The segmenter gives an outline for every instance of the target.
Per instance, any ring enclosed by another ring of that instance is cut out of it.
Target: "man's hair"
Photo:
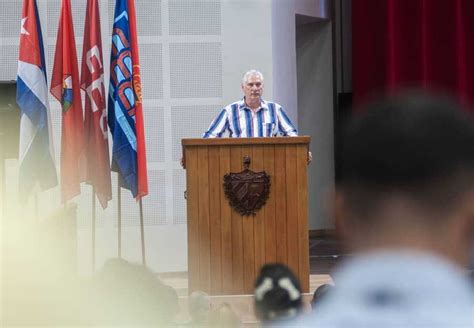
[[[210,313],[209,320],[209,327],[224,327],[228,328],[237,327],[241,327],[242,323],[239,317],[228,303],[221,303],[217,309],[213,309]]]
[[[326,298],[328,296],[326,296],[331,290],[334,286],[330,284],[325,284],[321,285],[314,291],[313,296],[311,302],[310,302],[313,309],[314,311],[315,306],[320,303],[321,303],[321,300]]]
[[[361,114],[353,119],[345,129],[342,142],[342,173],[339,187],[346,191],[348,201],[353,210],[363,215],[375,205],[378,200],[392,193],[405,194],[411,198],[436,209],[449,209],[461,194],[474,187],[474,126],[466,111],[452,99],[419,93],[410,92],[389,97],[372,103],[361,109]]]
[[[262,73],[260,71],[253,69],[248,71],[243,75],[242,80],[242,84],[245,84],[251,76],[259,76],[259,77],[263,83],[264,78]]]
[[[258,317],[263,321],[271,321],[290,318],[296,316],[300,310],[302,305],[301,287],[298,279],[288,267],[282,264],[266,264],[261,269],[255,283],[255,310]]]
[[[206,293],[202,291],[195,291],[191,293],[188,299],[188,310],[192,320],[195,323],[204,323],[207,321],[211,307],[210,296]]]

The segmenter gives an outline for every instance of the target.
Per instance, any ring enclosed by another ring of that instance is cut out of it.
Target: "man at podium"
[[[227,130],[230,137],[238,138],[243,137],[271,137],[279,135],[286,136],[297,136],[297,130],[280,104],[263,100],[262,97],[264,86],[264,82],[263,74],[256,70],[250,70],[243,75],[241,87],[245,97],[224,107],[211,124],[209,128],[203,135],[204,138],[220,138]]]

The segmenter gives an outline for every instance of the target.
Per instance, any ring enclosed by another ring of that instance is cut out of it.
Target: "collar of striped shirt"
[[[252,110],[246,105],[245,101],[245,97],[238,102],[238,104],[239,110],[246,109]],[[264,109],[268,110],[269,108],[267,103],[268,102],[261,98],[260,102],[260,106],[256,111],[257,113],[260,109]]]

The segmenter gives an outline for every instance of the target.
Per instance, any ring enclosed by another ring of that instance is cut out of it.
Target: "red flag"
[[[85,181],[85,167],[83,115],[82,108],[77,60],[75,40],[70,5],[70,0],[62,0],[61,15],[58,30],[50,93],[61,103],[62,109],[62,131],[61,154],[61,201],[64,203],[80,193],[80,182]]]
[[[132,80],[133,78],[133,87],[135,92],[136,98],[135,110],[136,120],[137,153],[138,179],[138,192],[136,198],[137,200],[148,194],[148,187],[147,170],[146,155],[145,140],[142,103],[141,80],[137,35],[136,22],[136,16],[134,0],[128,0],[128,8],[130,35],[130,44],[133,67]]]
[[[106,111],[106,97],[104,83],[104,76],[100,20],[98,0],[88,0],[87,5],[83,46],[81,80],[81,87],[86,94],[85,101],[85,118],[84,122],[85,136],[85,147],[87,167],[87,182],[94,186],[97,197],[103,208],[107,208],[107,202],[112,199],[108,138],[108,133]]]

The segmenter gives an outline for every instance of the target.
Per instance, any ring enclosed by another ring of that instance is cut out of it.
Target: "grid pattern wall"
[[[115,5],[115,1],[113,0],[108,0],[108,22],[107,26],[108,30],[107,31],[107,35],[111,35],[112,33],[113,26],[114,20]]]
[[[72,17],[74,29],[74,36],[81,39],[81,43],[83,38],[85,19],[86,7],[87,1],[79,1],[71,1],[71,5]],[[61,0],[48,0],[47,5],[47,33],[48,37],[52,37],[56,38],[59,22],[61,7]],[[44,29],[43,24],[42,27]]]
[[[165,179],[165,172],[162,170],[148,170],[149,195],[143,198],[143,207],[144,225],[163,225],[167,224],[166,215]],[[139,208],[138,202],[135,201],[128,190],[122,189],[122,226],[140,226]]]
[[[142,90],[144,99],[163,99],[163,78],[162,55],[162,44],[157,44],[144,44],[140,45],[140,55],[141,75],[143,88]]]
[[[139,36],[162,36],[162,0],[135,0],[136,15],[139,22],[137,26],[137,32]],[[115,0],[108,0],[108,30],[107,35],[111,35],[112,31],[115,8]],[[141,50],[141,55],[143,52]]]
[[[0,80],[16,80],[18,64],[18,45],[5,44],[0,46],[0,61],[1,65],[0,74]]]
[[[136,16],[140,18],[140,23],[137,27],[137,31],[138,35],[143,36],[161,36],[162,32],[161,11],[162,5],[160,0],[136,0]]]
[[[170,62],[171,98],[208,98],[210,97],[217,98],[222,96],[222,51],[220,42],[204,43],[174,43],[170,44]]]
[[[169,31],[170,35],[221,35],[221,10],[220,1],[216,0],[169,0]]]
[[[44,50],[45,52],[45,56],[46,68],[48,80],[48,87],[50,87],[50,85],[52,74],[54,60],[55,50],[55,43],[50,43],[52,44],[45,44]],[[57,103],[57,101],[50,92],[49,95],[50,106]],[[82,45],[76,45],[76,52],[79,53],[77,47],[78,46],[82,47]],[[81,55],[78,56],[78,62],[80,59]],[[45,42],[46,40],[47,39],[42,40]],[[79,66],[78,64],[78,68],[79,70]]]
[[[150,162],[164,162],[165,160],[164,126],[164,112],[163,107],[156,107],[144,106],[144,120],[146,136],[147,156],[147,160]]]
[[[52,103],[50,100],[51,123],[53,143],[55,158],[56,166],[59,171],[60,165],[61,142],[62,130],[62,123],[61,108],[59,103]]]
[[[149,195],[143,198],[144,225],[155,227],[186,224],[186,202],[183,196],[185,188],[185,171],[178,166],[181,155],[181,138],[200,137],[223,105],[222,96],[222,0],[135,0],[142,78],[144,112],[149,184]],[[16,80],[17,71],[18,49],[22,4],[22,0],[0,0],[0,80]],[[61,0],[37,0],[43,36],[48,84],[51,79],[61,4]],[[99,1],[101,19],[105,77],[109,76],[110,47],[115,5],[115,0]],[[106,229],[113,235],[117,225],[117,173],[112,173],[112,200],[105,211],[96,200],[96,227]],[[79,73],[81,72],[82,46],[87,0],[71,0]],[[81,186],[82,194],[73,200],[78,206],[78,229],[91,229],[92,217],[92,188],[85,184]],[[49,94],[52,132],[57,170],[60,178],[61,130],[61,108],[56,99]],[[139,226],[139,208],[129,191],[122,189],[122,225],[131,227]],[[39,210],[49,214],[60,207],[60,187],[41,193]],[[12,188],[17,189],[16,177],[7,181]],[[160,268],[165,267],[163,262]]]
[[[182,156],[182,152],[181,139],[186,138],[200,138],[207,129],[212,121],[218,114],[221,106],[211,105],[203,105],[199,106],[173,106],[172,109],[172,151],[174,161],[179,161]],[[186,125],[186,129],[181,128]]]
[[[19,36],[20,26],[21,26],[19,18],[21,15],[22,8],[20,4],[19,6],[17,0],[2,0],[0,3],[0,37],[15,37],[15,38]]]
[[[181,169],[173,169],[173,214],[174,212],[173,223],[176,224],[187,224],[187,215],[186,198],[185,200],[184,195],[186,188],[186,172]]]

